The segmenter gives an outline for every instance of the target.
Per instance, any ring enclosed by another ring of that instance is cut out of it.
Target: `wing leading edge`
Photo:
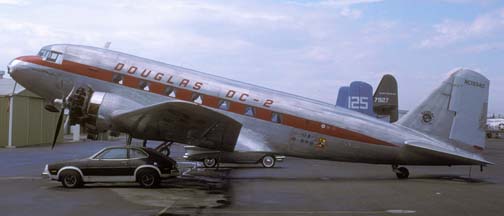
[[[168,140],[191,145],[212,149],[227,151],[233,151],[241,129],[242,124],[231,118],[225,115],[215,111],[193,103],[183,102],[165,102],[122,113],[115,115],[111,118],[113,127],[119,131],[129,133],[135,138],[153,140]]]

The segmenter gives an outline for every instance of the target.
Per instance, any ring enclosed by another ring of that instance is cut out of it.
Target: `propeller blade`
[[[75,86],[73,86],[71,91],[69,92],[67,96],[66,97],[63,93],[62,96],[62,101],[60,110],[60,114],[58,120],[54,136],[52,144],[51,149],[54,149],[58,136],[62,126],[64,114],[65,109],[69,106],[68,101],[68,100],[71,96],[75,90]]]
[[[63,109],[61,109],[57,124],[55,132],[54,137],[52,144],[51,149],[54,149],[59,133],[60,130],[62,125],[62,121],[64,116],[64,107],[61,108]]]

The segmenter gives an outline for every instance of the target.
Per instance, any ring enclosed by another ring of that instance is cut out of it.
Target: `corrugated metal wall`
[[[7,146],[8,140],[8,123],[9,113],[6,111],[8,111],[9,101],[8,102],[9,98],[7,97],[0,97],[0,146]]]
[[[17,147],[23,146],[43,144],[47,144],[52,142],[53,137],[58,117],[58,113],[53,113],[49,112],[44,109],[44,103],[43,99],[31,96],[30,93],[22,93],[14,96],[13,145]],[[9,103],[8,104],[9,97],[2,97],[0,100],[0,146],[7,146],[8,142],[8,127],[9,113],[7,112]],[[63,142],[63,130],[61,130],[59,135],[58,142]]]

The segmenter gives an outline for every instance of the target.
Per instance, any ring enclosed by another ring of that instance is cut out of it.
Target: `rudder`
[[[485,127],[487,112],[489,89],[489,80],[479,73],[466,69],[459,69],[454,72],[418,106],[400,119],[397,123],[415,130],[420,131],[460,147],[466,147],[471,146],[480,150],[485,148]]]

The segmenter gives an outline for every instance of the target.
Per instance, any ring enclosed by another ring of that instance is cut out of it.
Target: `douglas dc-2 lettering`
[[[394,124],[384,122],[357,112],[345,109],[326,103],[159,62],[107,49],[76,45],[50,45],[42,48],[37,55],[17,57],[9,64],[8,71],[15,80],[28,89],[47,99],[47,109],[60,112],[59,130],[64,109],[69,109],[69,124],[80,124],[86,127],[89,135],[107,131],[127,133],[135,139],[169,141],[222,151],[233,151],[237,149],[266,152],[304,158],[391,165],[398,178],[408,178],[409,171],[400,165],[473,165],[485,166],[492,163],[482,158],[481,153],[485,146],[485,126],[489,86],[489,80],[479,73],[466,69],[456,70],[418,106]]]

